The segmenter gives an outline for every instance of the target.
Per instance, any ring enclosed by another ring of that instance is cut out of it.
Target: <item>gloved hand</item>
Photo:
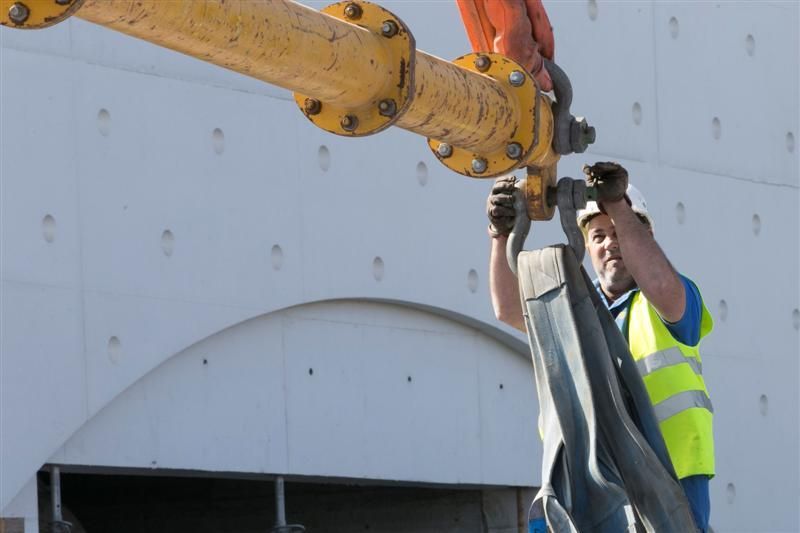
[[[598,162],[593,165],[584,165],[583,170],[586,175],[587,185],[595,187],[597,194],[597,200],[598,206],[603,213],[603,202],[615,202],[625,199],[630,203],[626,195],[628,183],[628,173],[626,169],[616,162]]]
[[[508,236],[514,225],[515,215],[513,194],[515,190],[516,179],[513,175],[499,178],[495,181],[490,194],[487,200],[487,214],[490,222],[489,227],[489,234],[494,238],[504,236]]]

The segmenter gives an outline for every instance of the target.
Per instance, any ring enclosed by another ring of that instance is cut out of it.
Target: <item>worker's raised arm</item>
[[[620,255],[627,269],[639,288],[664,320],[673,323],[678,322],[683,316],[686,304],[685,288],[679,276],[654,238],[652,228],[643,222],[633,210],[625,196],[627,185],[627,170],[615,163],[599,163],[586,169],[590,184],[596,186],[598,193],[598,203],[612,220]]]
[[[604,206],[616,229],[621,254],[624,262],[639,288],[664,320],[673,323],[678,322],[683,316],[685,305],[685,291],[684,286],[677,273],[654,238],[651,229],[641,221],[625,200],[615,202],[606,202]]]
[[[518,282],[516,277],[511,271],[506,258],[506,247],[508,235],[513,227],[514,219],[513,195],[516,180],[513,176],[497,179],[487,202],[487,213],[490,221],[489,232],[491,239],[489,274],[489,282],[492,305],[497,319],[521,331],[526,331],[519,294]]]

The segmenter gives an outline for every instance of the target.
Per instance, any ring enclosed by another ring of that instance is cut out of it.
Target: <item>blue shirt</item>
[[[684,286],[686,298],[686,305],[683,316],[677,323],[672,323],[660,318],[672,335],[674,339],[683,344],[690,346],[698,345],[700,338],[700,326],[702,315],[702,301],[698,289],[690,279],[678,274]],[[598,280],[594,280],[594,285],[601,298],[611,313],[621,331],[627,336],[627,323],[630,305],[636,292],[640,291],[638,287],[633,288],[614,301],[610,303],[602,291]]]

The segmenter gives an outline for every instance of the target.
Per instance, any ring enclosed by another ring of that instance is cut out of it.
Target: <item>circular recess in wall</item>
[[[53,217],[48,214],[43,218],[42,223],[42,228],[43,236],[46,242],[50,243],[54,241],[55,235],[56,223]]]
[[[760,234],[761,228],[761,220],[759,215],[755,213],[752,217],[752,228],[754,235],[758,236]]]
[[[768,398],[766,395],[762,394],[759,399],[759,409],[762,416],[766,416],[768,411]]]
[[[412,376],[408,375],[410,376],[407,376],[407,382],[410,382],[408,383],[412,382]]]
[[[474,269],[470,269],[468,273],[467,280],[467,285],[470,292],[475,293],[477,290],[479,281],[477,271]]]
[[[752,57],[755,53],[755,48],[756,44],[753,35],[748,34],[745,39],[745,49],[748,55]]]
[[[308,375],[313,376],[314,372],[313,368],[309,368],[308,371]]]
[[[635,125],[640,125],[642,121],[642,108],[639,102],[635,102],[632,107],[632,115],[633,121]]]
[[[223,131],[219,128],[215,128],[212,133],[212,143],[215,154],[223,154],[225,147],[225,140]]]
[[[97,124],[99,132],[103,135],[108,136],[110,132],[110,125],[111,119],[109,111],[105,109],[100,109],[97,116]]]
[[[172,232],[168,229],[162,233],[161,241],[161,245],[163,253],[168,257],[172,255],[174,248],[174,236]]]
[[[428,182],[428,169],[426,163],[419,161],[416,167],[416,173],[418,182],[421,186],[425,186]]]
[[[786,147],[788,152],[793,153],[795,148],[795,141],[794,134],[791,132],[787,132],[786,137]]]
[[[793,326],[795,330],[800,330],[800,310],[796,309],[794,309],[792,313],[793,325]]]
[[[684,224],[686,216],[686,210],[684,205],[682,202],[678,202],[675,209],[676,217],[678,224]]]
[[[109,338],[107,350],[109,359],[114,363],[118,363],[121,357],[121,343],[118,337],[114,336]]]
[[[729,504],[735,503],[734,502],[736,495],[736,489],[733,483],[728,483],[726,490],[727,500]]]
[[[715,140],[719,140],[721,137],[721,123],[719,117],[714,117],[712,120],[712,126],[711,130],[712,132],[712,136]]]
[[[318,160],[321,171],[326,171],[330,168],[331,158],[329,149],[325,145],[321,145],[318,150]]]
[[[679,23],[676,17],[672,16],[669,20],[669,28],[670,34],[673,39],[677,39],[679,32]]]
[[[274,270],[280,270],[283,264],[284,260],[284,255],[281,246],[274,244],[271,249],[271,263]]]
[[[598,13],[598,5],[596,0],[589,0],[587,6],[588,14],[589,18],[593,21],[597,19]]]
[[[728,314],[728,306],[727,302],[723,299],[719,301],[719,316],[721,321],[726,321]]]
[[[380,256],[376,256],[373,261],[372,266],[373,276],[375,280],[380,281],[384,278],[384,262]]]

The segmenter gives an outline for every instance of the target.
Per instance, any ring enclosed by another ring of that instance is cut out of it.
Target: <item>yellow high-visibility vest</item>
[[[702,374],[702,364],[698,347],[685,345],[675,340],[658,315],[641,291],[637,291],[629,308],[628,327],[628,340],[631,353],[641,374],[656,414],[668,452],[678,477],[683,478],[694,475],[706,475],[713,476],[715,472],[713,435],[712,430],[713,408]],[[700,340],[713,329],[713,320],[703,303],[700,330]]]

